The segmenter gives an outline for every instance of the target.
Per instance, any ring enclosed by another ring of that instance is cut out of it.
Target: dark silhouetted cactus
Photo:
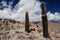
[[[43,31],[43,35],[46,39],[47,38],[49,37],[48,28],[48,21],[46,13],[45,5],[44,1],[41,5],[42,11],[42,21]]]
[[[25,19],[25,31],[29,33],[30,32],[29,27],[29,19],[28,12],[26,12]]]

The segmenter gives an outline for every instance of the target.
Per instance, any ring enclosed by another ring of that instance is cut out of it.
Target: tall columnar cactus
[[[45,3],[43,3],[41,4],[42,12],[42,21],[43,31],[43,35],[46,39],[47,38],[49,37],[48,28],[48,21],[45,8]]]
[[[25,19],[25,31],[29,33],[29,19],[28,12],[26,12]]]

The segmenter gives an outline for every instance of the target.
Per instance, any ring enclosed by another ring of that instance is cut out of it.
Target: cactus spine
[[[48,22],[46,12],[45,8],[45,4],[43,3],[41,4],[42,12],[42,21],[43,31],[43,35],[46,39],[47,38],[49,37],[48,28]]]
[[[25,19],[25,31],[29,33],[29,19],[28,12],[26,12]]]

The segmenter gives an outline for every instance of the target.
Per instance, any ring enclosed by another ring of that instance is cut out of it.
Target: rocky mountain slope
[[[45,40],[47,39],[43,37],[43,32],[41,31],[43,31],[42,27],[42,23],[34,23],[30,22],[30,29],[34,29],[34,31],[32,31],[29,33],[25,32],[25,22],[21,22],[13,20],[7,19],[0,19],[0,40]],[[52,40],[60,40],[60,23],[50,22],[48,22],[48,26],[49,34]],[[50,40],[49,38],[48,40]]]

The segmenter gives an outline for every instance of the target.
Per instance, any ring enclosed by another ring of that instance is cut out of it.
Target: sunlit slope
[[[16,40],[20,39],[19,40],[26,40],[30,39],[31,40],[30,38],[35,39],[33,40],[38,40],[36,39],[41,40],[45,40],[45,38],[43,37],[43,33],[42,29],[43,31],[42,27],[42,23],[40,22],[30,22],[29,25],[30,23],[29,27],[30,25],[30,29],[34,29],[34,31],[29,32],[31,33],[26,33],[25,30],[25,22],[24,21],[22,22],[9,19],[0,19],[0,37],[3,37],[6,35],[6,39],[9,39],[7,37],[10,37],[10,40],[13,39],[11,40]],[[48,22],[48,28],[50,37],[54,40],[60,40],[60,24],[58,23],[52,22]],[[5,34],[5,35],[4,36],[4,34]],[[22,36],[21,37],[21,35],[22,35]],[[20,35],[20,38],[19,37]],[[4,38],[2,38],[2,39],[3,39]],[[17,38],[18,38],[18,39],[17,39]]]

